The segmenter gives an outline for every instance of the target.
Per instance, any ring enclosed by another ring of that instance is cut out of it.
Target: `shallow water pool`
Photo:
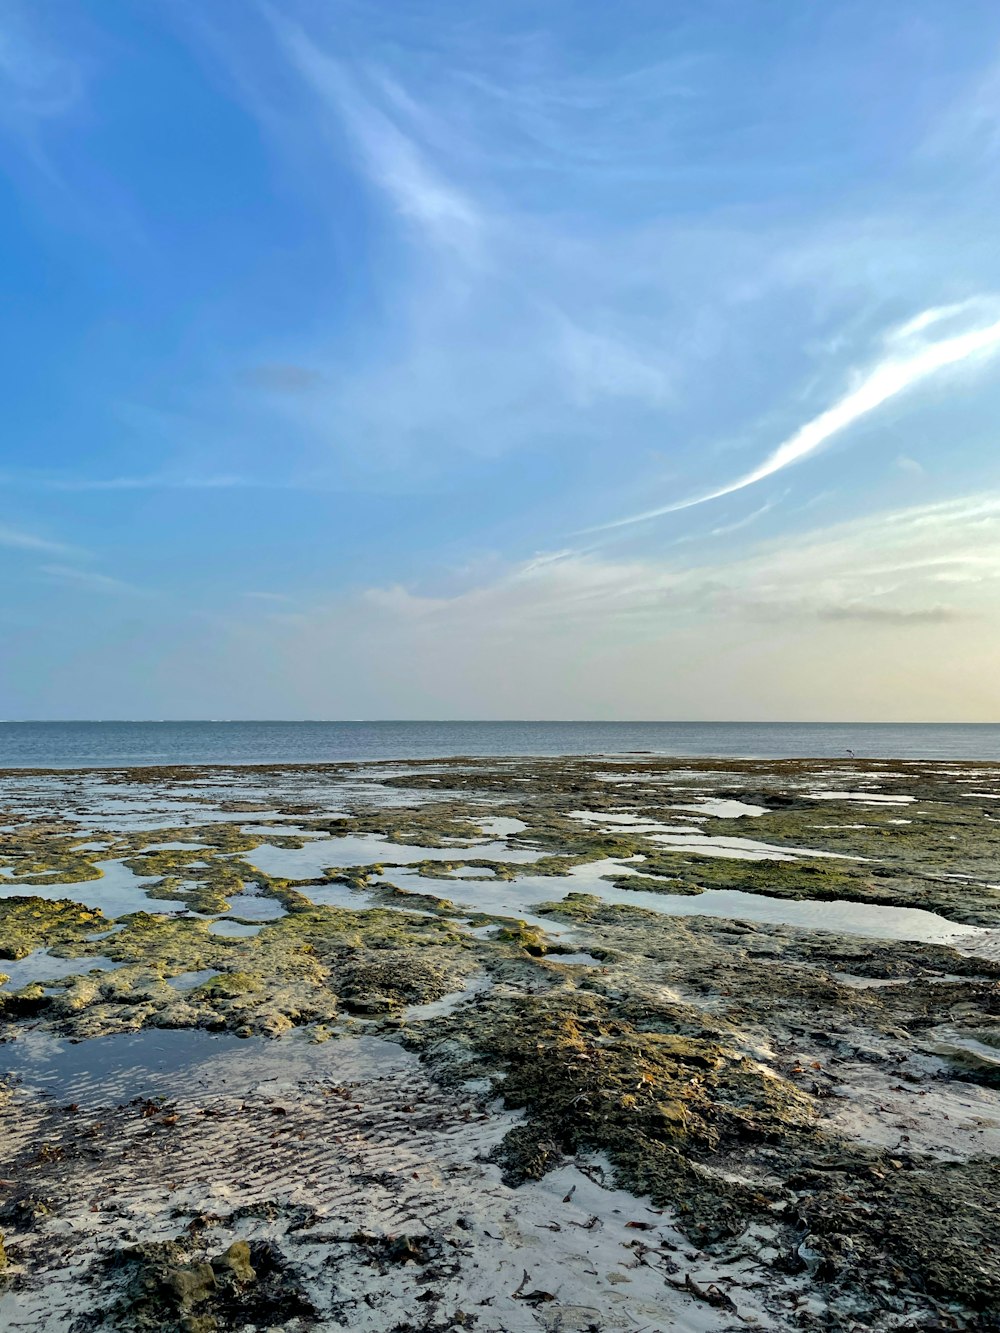
[[[0,1044],[0,1075],[12,1076],[23,1086],[63,1101],[89,1107],[114,1105],[140,1097],[180,1099],[223,1093],[238,1093],[263,1084],[290,1086],[300,1079],[329,1078],[342,1082],[382,1077],[412,1065],[417,1059],[395,1044],[375,1037],[348,1038],[316,1044],[301,1032],[280,1039],[243,1038],[196,1029],[154,1029],[89,1039],[75,1043],[35,1030],[14,1041]]]
[[[62,958],[52,956],[45,949],[40,949],[19,960],[0,959],[0,973],[8,975],[9,980],[0,986],[0,991],[15,991],[35,982],[46,983],[63,979],[70,976],[85,975],[93,971],[111,971],[123,965],[103,956],[93,957]]]
[[[709,889],[693,896],[620,888],[602,876],[641,871],[641,860],[618,861],[607,859],[574,867],[566,877],[526,876],[513,881],[454,881],[448,896],[463,910],[487,912],[514,917],[542,926],[550,935],[565,935],[553,918],[540,917],[536,909],[541,902],[560,900],[569,892],[589,892],[606,902],[644,908],[657,913],[674,916],[708,916],[879,938],[936,943],[975,940],[990,934],[982,928],[953,922],[927,910],[840,901],[792,900],[728,889]],[[388,876],[395,884],[415,891],[422,882],[414,872],[396,871]]]
[[[138,875],[118,860],[102,860],[94,863],[102,872],[101,878],[91,880],[45,884],[6,884],[0,879],[0,898],[35,896],[51,901],[66,899],[100,911],[111,919],[135,912],[167,913],[186,910],[186,904],[173,900],[151,899],[146,892],[146,887],[162,877]]]

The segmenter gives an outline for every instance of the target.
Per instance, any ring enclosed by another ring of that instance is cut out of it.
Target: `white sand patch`
[[[894,1076],[878,1065],[858,1063],[836,1065],[833,1097],[820,1100],[819,1107],[825,1129],[886,1149],[930,1154],[944,1160],[964,1160],[978,1155],[1000,1153],[1000,1090],[981,1087],[972,1083],[939,1082],[925,1079],[915,1082],[902,1071],[903,1076]],[[940,1060],[927,1062],[927,1074],[944,1067]]]
[[[481,974],[471,977],[465,988],[445,996],[438,1000],[409,1006],[403,1012],[403,1017],[408,1023],[420,1022],[448,1015],[453,1012],[461,1005],[474,997],[492,989],[494,983],[492,979]]]
[[[838,982],[856,989],[878,989],[887,987],[902,986],[909,984],[909,978],[872,978],[833,970],[830,975]]]

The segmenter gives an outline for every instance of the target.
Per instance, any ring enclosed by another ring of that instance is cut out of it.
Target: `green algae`
[[[198,1241],[197,1236],[187,1233],[169,1241],[147,1242],[121,1249],[109,1256],[103,1267],[119,1295],[109,1308],[83,1317],[77,1326],[80,1330],[114,1329],[136,1333],[208,1333],[225,1329],[275,1328],[290,1320],[315,1323],[319,1314],[276,1246],[266,1241],[234,1241],[223,1253],[211,1254]]]
[[[516,921],[511,924],[502,925],[494,934],[493,938],[497,943],[513,945],[528,954],[537,957],[543,957],[552,947],[546,939],[544,931],[536,926],[528,925],[522,921]]]
[[[5,872],[5,883],[22,885],[84,882],[102,877],[102,871],[94,863],[91,853],[78,850],[78,845],[87,841],[68,820],[60,821],[21,821],[13,830],[0,833],[0,869]]]
[[[293,1027],[332,1022],[350,1013],[395,1014],[411,1004],[425,1003],[461,989],[468,974],[476,968],[479,946],[444,920],[378,908],[354,912],[332,907],[311,906],[265,926],[253,937],[227,937],[212,933],[206,920],[138,913],[124,919],[114,934],[92,945],[75,940],[71,954],[84,960],[99,951],[120,965],[115,971],[67,977],[50,994],[21,990],[18,1002],[32,1001],[32,1013],[45,1015],[62,1033],[79,1037],[138,1030],[145,1027],[196,1027],[275,1036]],[[187,991],[169,985],[172,976],[209,969],[219,974]]]
[[[56,948],[81,944],[88,936],[111,925],[101,912],[65,899],[50,900],[32,896],[0,899],[0,958],[22,959],[38,948]]]
[[[417,1033],[409,1041],[424,1049],[433,1069],[436,1048],[462,1047],[468,1052],[459,1074],[488,1073],[506,1106],[525,1111],[525,1120],[508,1133],[497,1153],[509,1183],[538,1178],[570,1154],[601,1152],[615,1165],[621,1185],[650,1195],[655,1203],[682,1206],[692,1180],[693,1165],[741,1143],[811,1132],[815,1117],[812,1100],[787,1080],[781,1079],[687,1017],[696,1034],[667,1029],[666,1012],[632,1008],[627,1017],[614,1001],[595,993],[555,991],[541,996],[496,997],[438,1024],[433,1037]]]

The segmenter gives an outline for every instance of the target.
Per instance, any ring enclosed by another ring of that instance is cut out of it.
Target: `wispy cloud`
[[[78,56],[53,45],[37,20],[37,7],[22,6],[18,0],[11,0],[0,16],[0,129],[9,139],[18,154],[49,187],[68,198],[66,181],[51,147],[51,136],[55,128],[68,119],[83,101],[86,83],[84,64]]]
[[[34,552],[65,555],[81,553],[78,548],[11,527],[5,524],[0,524],[0,546]]]
[[[728,535],[740,531],[752,525],[760,518],[774,510],[787,493],[787,490],[784,495],[766,502],[741,519],[712,528],[708,534],[712,537]]]
[[[986,360],[1000,352],[1000,319],[938,340],[920,342],[920,334],[954,316],[966,307],[953,306],[928,309],[885,337],[892,351],[862,375],[859,382],[833,405],[803,425],[777,447],[760,465],[736,480],[699,496],[653,508],[588,530],[605,531],[645,521],[693,507],[734,493],[769,477],[817,452],[825,443],[889,401],[944,369],[972,360]]]
[[[14,119],[22,126],[60,116],[72,109],[80,100],[84,85],[81,66],[74,60],[50,46],[27,19],[32,10],[22,10],[17,3],[5,5],[0,27],[0,84],[5,94],[1,102],[4,117]]]
[[[394,488],[408,471],[421,487],[429,476],[453,477],[458,462],[517,453],[589,449],[592,456],[614,436],[616,450],[643,451],[654,421],[677,404],[689,353],[704,356],[703,330],[676,327],[684,309],[695,309],[700,327],[710,323],[708,300],[689,306],[678,275],[717,273],[718,267],[682,255],[667,220],[628,217],[620,196],[589,217],[552,188],[551,171],[606,191],[615,161],[666,186],[663,150],[669,123],[682,115],[693,62],[652,61],[647,65],[566,72],[559,55],[532,42],[492,43],[487,22],[449,31],[430,47],[424,26],[399,19],[403,29],[359,58],[357,48],[383,27],[375,7],[358,6],[335,31],[315,7],[290,3],[266,8],[270,30],[266,48],[214,36],[210,45],[283,166],[311,196],[341,212],[345,170],[355,169],[383,217],[370,236],[380,262],[366,264],[376,293],[345,371],[342,356],[314,347],[307,358],[324,377],[300,394],[297,375],[280,405],[303,435],[336,452],[355,478],[392,470]],[[686,247],[714,248],[702,229],[686,228]],[[402,59],[407,37],[419,47],[420,58]],[[726,228],[726,264],[733,266],[731,237]],[[365,30],[356,44],[349,36],[355,21]],[[337,180],[336,191],[323,192],[326,178]]]
[[[847,604],[821,608],[817,613],[820,619],[832,621],[853,621],[880,625],[899,626],[937,624],[966,619],[968,615],[957,608],[942,605],[910,610],[888,606]]]
[[[169,474],[129,475],[106,477],[70,476],[33,472],[3,474],[2,480],[6,485],[23,489],[59,492],[101,492],[157,490],[206,490],[256,488],[281,489],[294,484],[272,479],[254,479],[234,474],[191,476]]]
[[[980,166],[984,158],[996,157],[1000,150],[1000,61],[994,60],[980,75],[937,119],[921,147],[923,154],[939,158],[966,158]]]
[[[470,571],[463,591],[389,583],[357,596],[343,594],[309,605],[275,631],[274,607],[247,605],[231,626],[233,650],[276,663],[318,707],[336,678],[337,697],[359,699],[356,712],[378,712],[391,697],[399,716],[607,716],[827,718],[986,718],[996,713],[992,667],[1000,601],[1000,491],[943,503],[896,510],[760,543],[734,558],[685,564],[677,558],[611,559],[562,551],[532,558],[491,577]]]
[[[807,623],[811,619],[919,626],[994,613],[1000,591],[1000,494],[990,494],[881,514],[758,545],[732,561],[690,565],[672,559],[610,560],[601,556],[563,552],[525,562],[495,581],[451,597],[423,596],[401,586],[369,590],[368,603],[414,624],[428,622],[465,634],[505,635],[515,629],[575,625],[575,634],[608,633],[608,628],[659,631],[689,618],[710,622],[719,616]]]
[[[111,594],[126,593],[130,594],[140,592],[136,586],[114,577],[78,567],[60,564],[45,564],[40,567],[41,572],[49,578],[82,590]]]
[[[906,454],[900,453],[895,460],[896,467],[902,472],[909,476],[916,478],[921,478],[926,475],[926,471],[923,465],[917,460]]]
[[[384,109],[365,96],[357,75],[308,36],[302,28],[280,17],[272,10],[269,17],[291,60],[329,112],[348,127],[374,180],[389,196],[399,213],[419,226],[427,236],[465,254],[475,249],[484,220],[472,200],[433,169],[422,151]],[[382,78],[383,88],[391,86],[391,81]]]

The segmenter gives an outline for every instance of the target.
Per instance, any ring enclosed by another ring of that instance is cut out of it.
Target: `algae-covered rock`
[[[206,919],[140,912],[122,919],[116,932],[90,945],[74,944],[74,955],[103,952],[119,966],[113,971],[68,978],[50,995],[42,986],[0,997],[0,1016],[21,1017],[44,1011],[66,1035],[85,1037],[132,1031],[145,1027],[205,1027],[274,1037],[294,1027],[331,1023],[344,1013],[389,1015],[462,989],[466,977],[476,966],[480,945],[438,917],[379,908],[358,911],[310,905],[264,925],[256,935],[229,938],[212,932]],[[181,973],[209,973],[204,982],[188,987],[169,984]]]
[[[962,1304],[982,1314],[996,1315],[1000,1308],[1000,1225],[997,1215],[997,1200],[1000,1196],[1000,1163],[995,1159],[960,1163],[904,1164],[899,1159],[853,1157],[839,1163],[841,1170],[806,1170],[793,1181],[797,1194],[795,1214],[808,1249],[817,1256],[816,1277],[842,1281],[848,1276],[864,1284],[882,1283],[889,1290],[904,1278],[917,1282],[933,1297]],[[966,1327],[996,1328],[998,1324],[978,1323]]]
[[[220,1257],[213,1261],[213,1266],[218,1270],[228,1271],[238,1282],[245,1283],[253,1282],[256,1278],[256,1273],[251,1262],[251,1254],[249,1244],[244,1240],[235,1240]]]
[[[636,1145],[661,1145],[704,1156],[741,1141],[801,1133],[811,1129],[815,1116],[812,1100],[791,1084],[713,1036],[691,1036],[679,1031],[645,1031],[621,1016],[620,1006],[595,994],[579,993],[488,1000],[473,1013],[456,1015],[439,1030],[440,1038],[463,1042],[485,1072],[492,1071],[506,1105],[526,1111],[526,1121],[504,1141],[499,1154],[511,1182],[541,1175],[564,1153],[592,1150],[605,1152],[627,1177]],[[644,1186],[661,1202],[670,1202],[670,1180],[657,1187],[647,1179]]]
[[[91,854],[79,850],[77,845],[88,839],[69,819],[61,820],[39,820],[18,822],[0,833],[0,867],[8,884],[46,884],[81,882],[101,878],[103,871],[91,860]]]
[[[185,1234],[172,1241],[143,1243],[114,1253],[103,1267],[119,1295],[108,1308],[85,1318],[81,1327],[127,1333],[204,1333],[217,1329],[235,1330],[278,1326],[291,1319],[313,1322],[318,1315],[297,1277],[276,1245],[270,1242],[237,1240],[215,1256],[198,1245],[191,1235]]]
[[[111,924],[102,912],[65,899],[51,900],[35,896],[0,898],[0,958],[22,959],[38,948],[82,944],[89,935],[107,928]]]
[[[197,1263],[164,1269],[161,1280],[165,1290],[176,1304],[179,1311],[186,1312],[192,1307],[205,1301],[215,1289],[217,1285],[212,1265],[206,1263]]]
[[[513,924],[503,926],[494,933],[493,938],[496,943],[516,945],[532,956],[541,957],[548,953],[552,947],[543,930],[536,926],[529,925],[522,921],[517,921]]]

